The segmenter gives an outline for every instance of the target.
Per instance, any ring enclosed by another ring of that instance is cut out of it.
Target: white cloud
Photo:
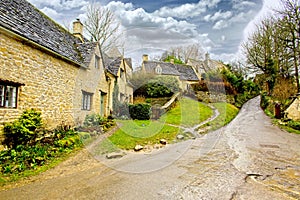
[[[224,35],[221,36],[221,41],[225,41],[226,40],[226,36]]]
[[[274,9],[278,10],[279,8],[280,10],[281,6],[280,0],[263,0],[263,6],[259,13],[256,15],[254,19],[250,21],[244,30],[244,42],[249,36],[250,35],[254,32],[256,28],[256,24],[257,24],[266,17],[271,15],[274,14]]]
[[[229,25],[228,21],[223,20],[219,20],[221,21],[216,22],[213,27],[213,29],[218,30],[223,29],[229,26]]]
[[[254,2],[246,1],[233,1],[233,9],[240,10],[245,10],[255,6],[256,4]]]
[[[174,17],[182,19],[196,17],[206,12],[207,10],[207,8],[211,8],[216,6],[221,0],[203,0],[196,3],[191,3],[183,4],[183,5],[172,8],[168,7],[163,7],[153,13],[156,15],[162,17]]]
[[[160,17],[153,13],[148,13],[142,8],[134,8],[131,3],[125,3],[112,1],[106,6],[115,13],[116,17],[120,19],[122,25],[128,28],[133,27],[143,28],[146,27],[157,28],[157,31],[166,31],[172,33],[177,33],[186,35],[186,37],[193,37],[198,34],[196,25],[188,22],[185,20],[177,20],[171,17]]]
[[[217,12],[212,15],[209,15],[211,14],[205,16],[204,19],[204,20],[208,22],[211,21],[213,22],[221,19],[226,19],[230,18],[233,14],[231,11],[221,12],[223,11],[219,11]]]
[[[71,10],[76,8],[80,8],[87,5],[89,2],[90,1],[82,0],[53,0],[49,1],[41,0],[27,0],[31,3],[37,7],[42,8],[50,7],[51,8],[55,10],[61,10],[59,11],[66,10]]]
[[[254,14],[254,11],[250,10],[247,12],[241,12],[235,15],[228,19],[222,19],[218,21],[214,24],[213,29],[218,30],[226,28],[230,26],[235,23],[244,23],[249,21]]]
[[[55,10],[47,7],[43,7],[45,8],[41,9],[41,11],[51,18],[54,19],[56,19],[62,16],[62,15]]]

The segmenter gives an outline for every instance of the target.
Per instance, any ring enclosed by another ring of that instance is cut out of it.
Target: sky
[[[126,57],[132,57],[135,67],[139,66],[143,54],[148,54],[151,60],[158,57],[165,51],[173,47],[197,43],[201,45],[205,52],[209,53],[212,59],[219,60],[226,62],[236,61],[242,57],[242,52],[241,45],[247,38],[249,34],[255,30],[255,24],[274,9],[279,7],[279,0],[154,0],[150,1],[140,0],[121,0],[117,1],[101,0],[97,0],[101,5],[106,7],[113,11],[116,17],[120,22],[125,43],[123,51]],[[49,1],[41,0],[28,0],[35,6],[55,21],[63,25],[69,24],[77,18],[84,22],[86,6],[94,0],[53,0]]]

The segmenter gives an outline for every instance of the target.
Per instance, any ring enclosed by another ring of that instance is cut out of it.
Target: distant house
[[[183,91],[189,91],[190,89],[190,85],[193,84],[198,83],[199,79],[192,66],[187,65],[175,64],[172,62],[168,63],[170,62],[150,61],[148,59],[148,55],[143,55],[143,60],[141,69],[144,73],[148,73],[160,75],[164,75],[173,76],[179,79],[180,86]]]
[[[132,70],[133,72],[132,66],[132,62],[131,58],[125,58],[120,54],[110,54],[110,52],[106,53],[108,54],[104,54],[104,64],[107,71],[114,75],[114,85],[113,89],[115,90],[116,85],[118,89],[118,100],[123,103],[133,103],[133,87],[130,83],[129,81],[132,75]]]
[[[286,118],[291,119],[295,121],[300,121],[300,97],[299,94],[296,98],[295,96],[294,99],[290,105],[285,111],[284,114],[285,112],[285,117],[288,117]]]
[[[217,71],[226,68],[226,67],[222,62],[214,60],[211,59],[209,53],[206,53],[205,55],[205,59],[203,60],[188,59],[188,60],[187,64],[191,66],[195,69],[195,73],[196,72],[199,79],[201,79],[203,74],[213,71]]]
[[[57,24],[25,0],[2,0],[0,6],[0,61],[1,65],[0,72],[0,126],[19,117],[23,111],[30,108],[41,110],[43,119],[48,127],[56,127],[60,125],[77,125],[82,123],[86,115],[93,113],[98,113],[104,116],[108,116],[112,109],[112,95],[114,88],[114,83],[117,77],[122,77],[122,70],[126,71],[129,65],[126,59],[121,59],[120,63],[116,67],[116,71],[111,70],[111,64],[105,66],[102,52],[98,44],[87,41],[82,34],[83,26],[79,20],[75,21],[73,25],[73,35]],[[121,82],[122,78],[118,78],[121,89],[122,83]]]

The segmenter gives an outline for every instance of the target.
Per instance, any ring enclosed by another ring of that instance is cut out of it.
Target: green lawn
[[[219,102],[221,103],[213,103],[212,105],[219,111],[220,115],[214,120],[200,127],[199,128],[199,129],[203,128],[207,126],[209,126],[212,128],[209,130],[215,130],[222,127],[226,125],[230,122],[235,118],[239,111],[240,110],[231,104],[223,102]]]
[[[211,108],[197,101],[185,98],[184,98],[177,103],[176,107],[161,117],[158,121],[146,120],[121,120],[117,122],[122,124],[121,128],[107,139],[112,143],[108,145],[106,140],[104,144],[100,144],[100,148],[101,152],[110,151],[114,149],[113,146],[123,149],[133,149],[137,144],[141,145],[154,144],[159,143],[160,139],[164,139],[171,143],[175,140],[177,135],[182,133],[181,129],[179,128],[167,125],[167,124],[171,124],[189,127],[198,124],[212,116],[213,112]],[[104,148],[108,146],[107,150]]]
[[[174,108],[170,111],[162,116],[159,121],[161,122],[165,122],[169,124],[182,125],[180,126],[190,127],[198,124],[212,116],[213,112],[211,108],[205,105],[204,104],[194,100],[186,98],[182,98],[177,104],[175,108]]]
[[[168,143],[172,143],[176,136],[180,132],[179,128],[174,127],[163,124],[157,121],[135,120],[134,121],[130,120],[126,120],[118,122],[122,124],[122,127],[111,136],[108,138],[111,142],[113,144],[122,149],[133,149],[137,144],[141,145],[154,144],[159,143],[160,139],[167,139]]]

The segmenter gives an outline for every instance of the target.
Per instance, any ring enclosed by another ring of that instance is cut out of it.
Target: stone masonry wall
[[[76,78],[75,96],[73,101],[74,105],[74,116],[76,125],[81,125],[84,120],[86,115],[95,113],[99,115],[101,106],[100,103],[101,99],[100,98],[100,91],[106,93],[112,93],[112,90],[109,89],[109,84],[106,77],[103,66],[101,60],[99,68],[95,68],[95,56],[93,56],[90,63],[89,67],[87,69],[81,68],[77,77]],[[82,90],[93,94],[91,107],[90,111],[85,110],[81,110],[82,98]],[[104,99],[105,116],[109,116],[109,110],[111,109],[108,103],[108,97],[111,95],[106,95],[106,99]],[[100,53],[99,48],[96,48],[95,53],[100,58]]]
[[[15,120],[24,110],[32,108],[39,109],[42,113],[42,117],[48,128],[59,126],[61,124],[74,124],[74,116],[73,112],[74,104],[73,99],[75,88],[75,82],[79,72],[78,68],[58,58],[56,58],[42,51],[36,49],[23,43],[17,39],[0,32],[0,79],[21,83],[26,85],[19,87],[18,104],[18,109],[6,109],[0,108],[0,132],[2,132],[3,123]]]

